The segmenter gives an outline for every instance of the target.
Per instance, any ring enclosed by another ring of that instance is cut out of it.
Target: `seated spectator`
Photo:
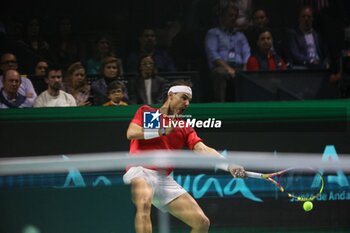
[[[16,70],[10,69],[5,72],[3,78],[3,85],[4,85],[0,90],[0,107],[1,109],[6,108],[17,108],[32,107],[33,104],[26,96],[19,93],[19,88],[21,84],[22,79],[20,75]]]
[[[129,86],[130,104],[148,104],[146,105],[162,103],[163,100],[162,97],[163,92],[166,81],[163,77],[157,76],[157,72],[154,61],[150,55],[144,55],[140,57],[138,64],[138,73],[137,77],[131,78],[129,81]]]
[[[235,76],[236,70],[244,70],[248,59],[250,55],[250,48],[247,40],[243,33],[239,32],[236,27],[236,22],[238,15],[238,8],[232,5],[231,7],[223,9],[220,15],[220,26],[215,28],[210,29],[207,33],[205,40],[205,46],[209,67],[211,70],[211,75],[213,80],[214,96],[216,101],[223,102],[226,100],[226,91],[228,84]]]
[[[271,32],[269,29],[262,29],[258,34],[256,43],[257,45],[257,49],[252,51],[252,55],[249,58],[247,64],[247,71],[272,70],[286,70],[286,65],[282,58],[277,54],[273,47],[273,40]]]
[[[62,71],[60,68],[54,67],[49,67],[48,70],[47,75],[45,78],[45,80],[48,86],[48,89],[39,95],[36,99],[34,105],[34,107],[59,107],[76,106],[76,102],[73,96],[61,90],[62,80]]]
[[[69,67],[67,71],[67,75],[65,79],[63,90],[70,94],[75,98],[78,107],[79,106],[85,106],[93,104],[89,101],[91,87],[88,85],[84,66],[79,62],[75,62],[77,63],[74,63]]]
[[[172,72],[176,71],[176,69],[173,61],[166,51],[157,48],[157,40],[156,35],[154,30],[150,28],[144,28],[140,34],[139,39],[139,50],[131,53],[128,57],[127,62],[126,70],[129,72],[137,72],[138,66],[138,61],[139,57],[143,54],[148,54],[146,55],[151,56],[155,63],[156,68],[160,72]]]
[[[231,7],[234,6],[238,8],[238,17],[236,21],[236,26],[241,29],[243,30],[244,29],[248,26],[249,22],[249,17],[251,10],[252,4],[252,0],[221,0],[217,2],[219,2],[219,6],[218,7],[222,9],[227,7]],[[220,14],[220,9],[219,12]]]
[[[47,85],[44,79],[45,79],[46,73],[48,68],[48,64],[46,60],[39,60],[36,65],[35,68],[34,75],[29,76],[30,79],[33,85],[35,90],[38,95],[40,94],[47,89]]]
[[[311,7],[305,6],[300,10],[299,15],[299,26],[295,29],[289,30],[288,35],[287,57],[288,61],[292,64],[294,68],[309,69],[313,69],[328,68],[328,60],[325,53],[325,47],[321,39],[319,34],[314,30],[313,25],[313,11]]]
[[[213,15],[216,19],[214,19],[214,25],[218,24],[217,20],[218,15],[220,17],[221,12],[222,14],[222,9],[231,8],[229,7],[234,7],[238,9],[238,16],[236,22],[236,27],[242,30],[246,29],[248,27],[249,23],[249,16],[251,11],[252,5],[252,0],[219,0],[215,1],[211,1],[214,2],[213,11]]]
[[[262,29],[268,28],[273,36],[273,47],[275,51],[279,54],[282,54],[283,50],[282,39],[282,35],[285,34],[280,28],[275,28],[270,26],[270,21],[267,13],[265,9],[259,8],[257,8],[257,9],[253,11],[251,18],[251,25],[243,32],[246,36],[250,46],[251,50],[257,50],[256,38],[258,37],[258,32],[259,34]]]
[[[48,43],[44,39],[41,33],[40,28],[40,23],[39,18],[34,17],[29,20],[26,25],[24,38],[20,40],[19,39],[19,43],[23,45],[28,51],[30,51],[35,58],[49,59],[50,57],[49,51],[50,47]],[[34,67],[32,62],[28,60],[29,61],[25,61],[30,67]]]
[[[129,105],[125,102],[123,100],[125,96],[126,89],[124,84],[122,82],[118,81],[113,81],[108,85],[107,92],[107,97],[111,100],[103,104],[103,106],[126,106]]]
[[[62,17],[59,22],[57,36],[55,36],[54,41],[50,44],[52,44],[52,57],[55,64],[59,64],[60,67],[65,70],[68,69],[69,65],[80,59],[80,52],[77,39],[75,37],[71,20],[67,17]]]
[[[101,65],[100,78],[96,81],[92,83],[91,87],[94,98],[94,103],[92,104],[100,106],[109,100],[107,96],[107,87],[111,82],[116,81],[123,81],[122,75],[121,70],[122,72],[121,64],[119,59],[115,57],[108,57],[104,58]]]
[[[248,26],[249,22],[249,16],[251,13],[252,4],[252,0],[231,0],[239,9],[239,15],[237,21],[237,23],[238,27],[242,29],[242,30]]]
[[[115,57],[116,55],[114,51],[114,47],[112,43],[112,40],[109,35],[105,34],[103,34],[99,36],[95,42],[94,50],[93,53],[93,57],[87,60],[85,64],[87,75],[96,75],[100,74],[101,66],[101,65],[103,61],[106,57]]]
[[[257,34],[264,28],[268,28],[269,26],[269,20],[267,14],[265,10],[260,8],[253,11],[251,19],[251,24],[244,32],[245,36],[246,36],[250,46],[251,50],[256,50],[257,46],[256,45],[256,39],[258,36]]]
[[[46,60],[39,60],[36,65],[35,68],[35,70],[34,75],[38,77],[42,77],[46,75],[46,72],[48,68],[48,64]]]
[[[32,83],[29,79],[23,76],[21,76],[21,83],[18,91],[21,95],[26,96],[27,99],[33,104],[35,99],[37,96]],[[11,53],[5,53],[1,56],[0,63],[0,68],[2,72],[3,73],[7,72],[6,71],[11,69],[16,70],[18,69],[18,65],[17,60],[15,55]],[[0,88],[4,85],[2,81],[3,77],[4,76],[0,75]]]

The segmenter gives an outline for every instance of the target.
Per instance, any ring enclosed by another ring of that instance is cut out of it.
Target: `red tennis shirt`
[[[198,137],[196,131],[191,127],[185,127],[180,128],[176,126],[168,135],[162,136],[156,138],[145,140],[138,140],[132,139],[130,145],[130,155],[137,156],[140,152],[144,151],[155,150],[178,150],[186,147],[191,150],[193,149],[196,144],[203,140]],[[139,108],[135,114],[131,122],[136,124],[142,127],[144,126],[144,112],[155,112],[160,109],[149,107],[151,106],[144,105]],[[167,174],[170,174],[172,172],[173,168],[167,168]],[[153,167],[146,167],[150,169],[157,170],[157,168]],[[166,118],[167,117],[161,116],[161,120]],[[179,118],[175,120],[182,121]]]

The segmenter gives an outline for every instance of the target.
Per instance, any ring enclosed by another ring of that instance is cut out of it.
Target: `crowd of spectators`
[[[22,24],[14,19],[1,20],[0,25],[1,41],[1,59],[0,96],[1,108],[52,106],[85,106],[94,105],[123,106],[129,104],[154,104],[162,102],[162,92],[167,80],[157,74],[160,72],[199,71],[201,85],[212,93],[212,100],[218,102],[231,101],[230,94],[237,72],[248,71],[303,69],[323,69],[329,71],[330,82],[338,82],[342,77],[342,50],[346,47],[344,31],[348,20],[344,15],[334,13],[337,6],[345,6],[345,1],[293,1],[293,6],[298,10],[294,16],[295,26],[273,21],[270,16],[279,14],[269,12],[266,7],[253,0],[206,0],[208,10],[198,13],[207,15],[207,23],[199,22],[200,17],[193,17],[197,12],[192,9],[197,6],[202,6],[203,2],[192,1],[178,3],[184,9],[177,10],[188,14],[165,22],[158,22],[150,27],[149,20],[140,17],[137,22],[146,21],[138,27],[131,23],[125,27],[128,31],[115,33],[111,30],[102,29],[89,35],[78,35],[71,16],[60,17],[57,28],[50,38],[41,25],[47,19],[33,15]],[[163,9],[155,8],[155,16],[143,15],[152,18],[161,15]],[[128,41],[123,40],[127,34],[134,36]],[[130,33],[130,29],[139,33]],[[18,83],[17,76],[21,77]]]

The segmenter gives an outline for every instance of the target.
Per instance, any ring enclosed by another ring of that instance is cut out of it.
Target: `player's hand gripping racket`
[[[277,172],[264,174],[255,172],[246,171],[246,176],[252,178],[263,179],[269,181],[276,186],[277,186],[280,191],[287,193],[288,197],[296,199],[298,201],[311,201],[315,199],[320,196],[324,188],[324,181],[322,175],[317,171],[311,168],[289,168]]]

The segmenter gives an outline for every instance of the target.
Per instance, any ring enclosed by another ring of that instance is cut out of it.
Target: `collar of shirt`
[[[6,99],[7,100],[10,102],[14,103],[14,101],[15,103],[18,96],[17,92],[16,95],[14,98],[9,96],[3,89],[2,91],[3,95]]]
[[[222,31],[229,35],[233,35],[238,32],[238,29],[236,28],[222,28]]]

